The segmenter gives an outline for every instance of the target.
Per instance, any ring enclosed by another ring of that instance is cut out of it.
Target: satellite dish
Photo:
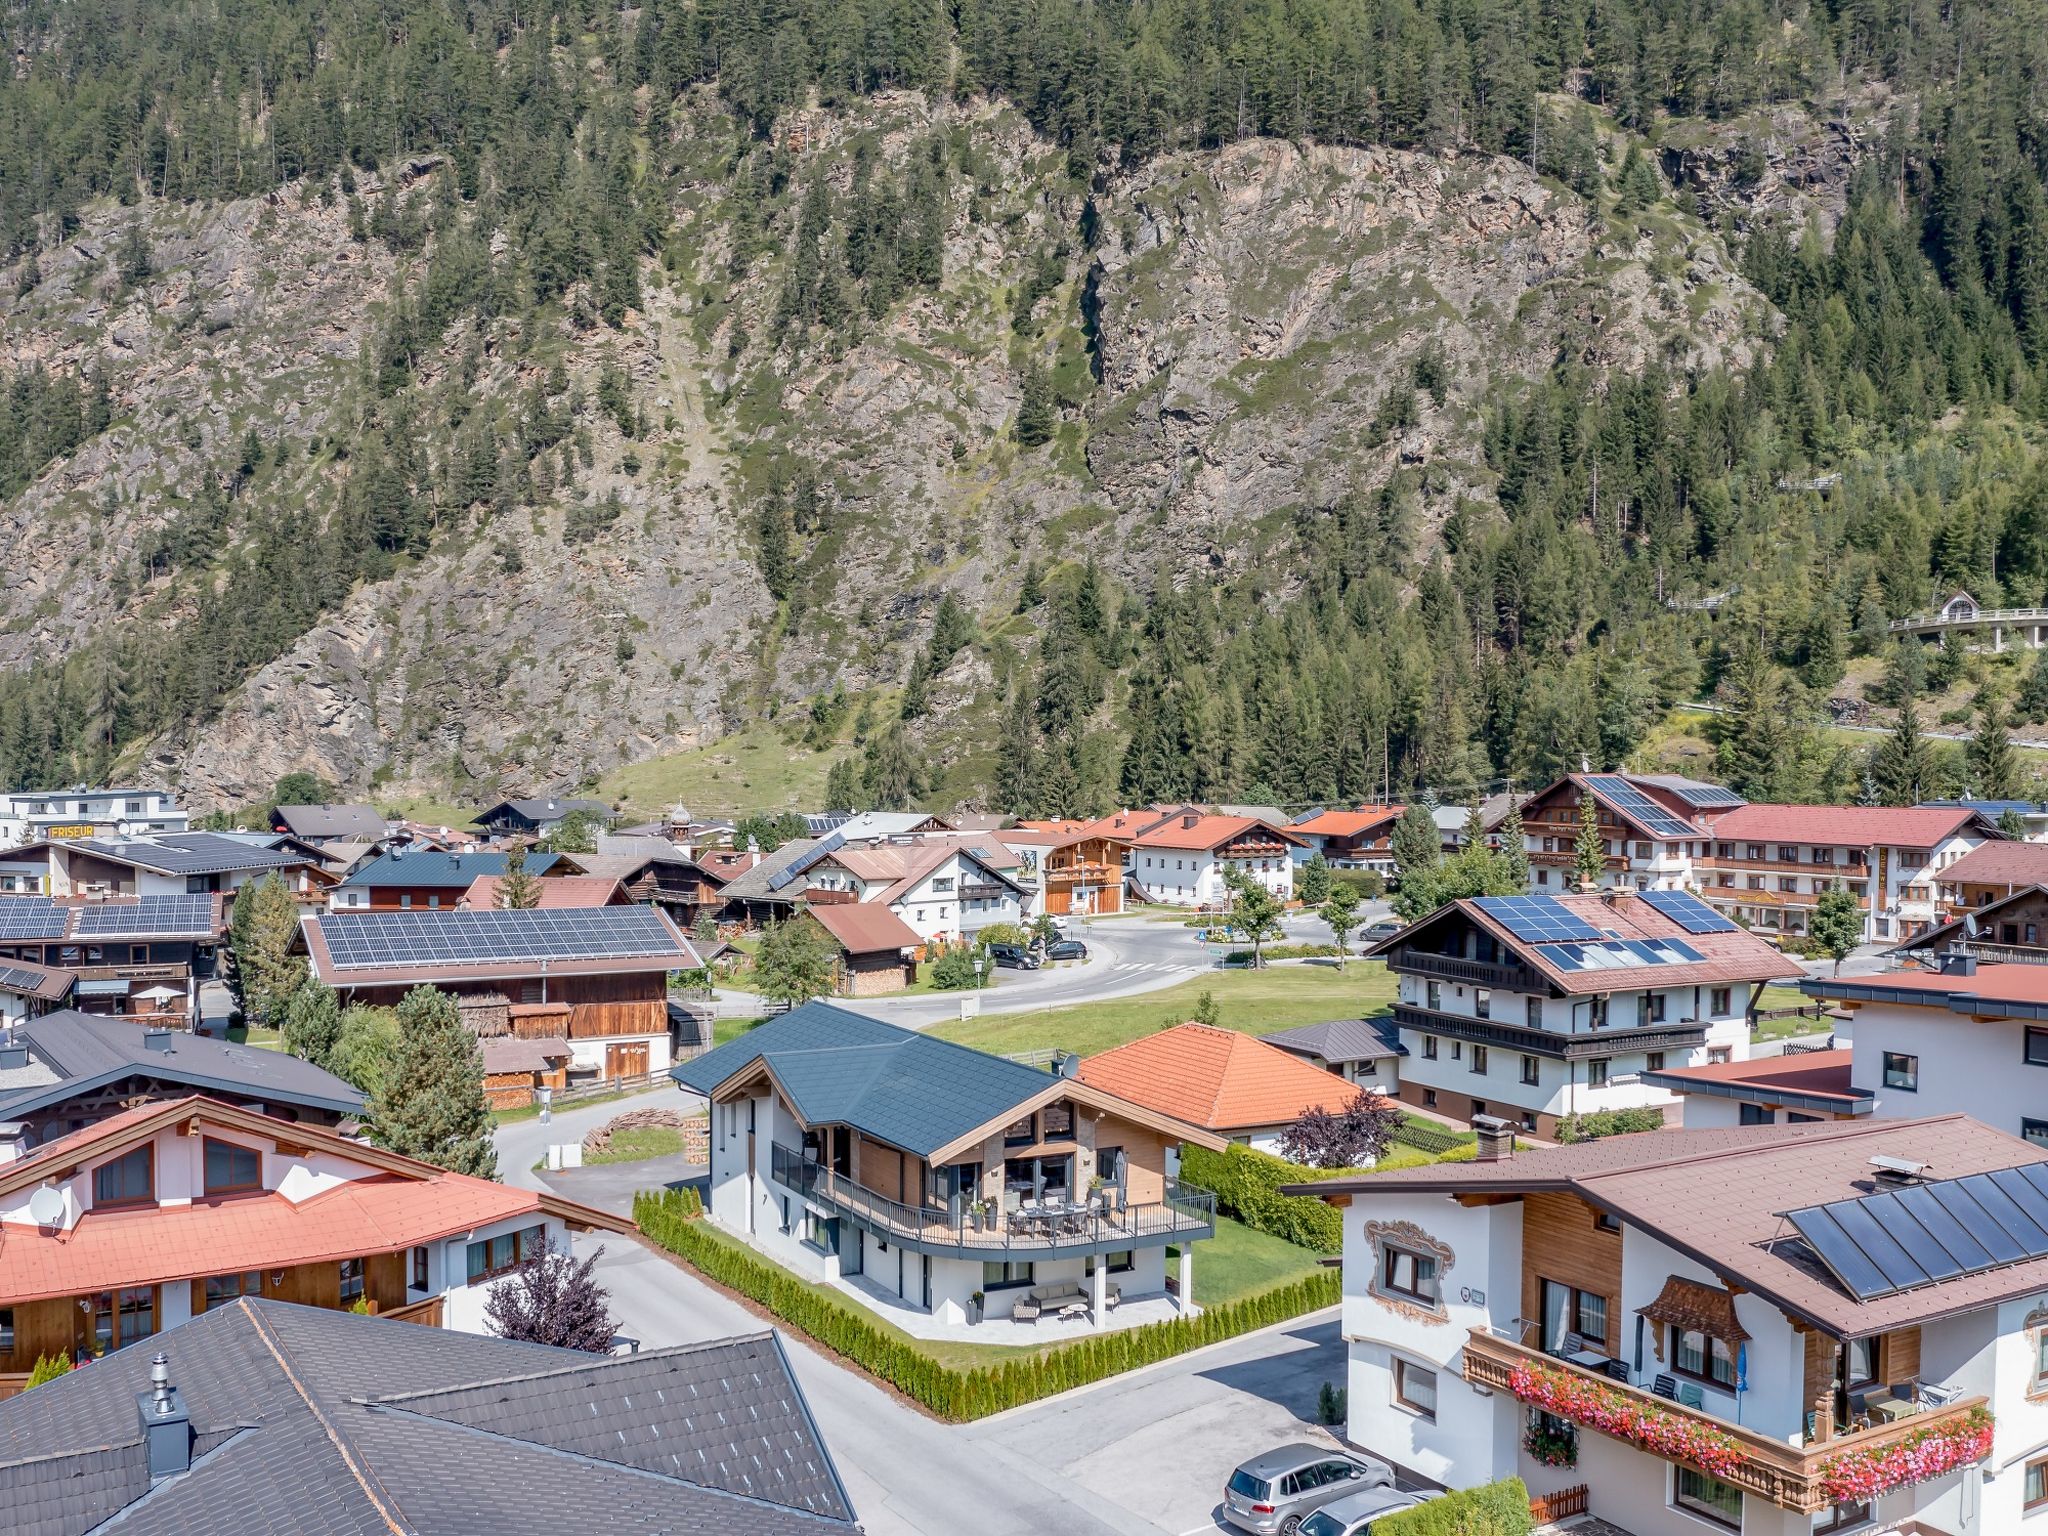
[[[38,1188],[29,1199],[29,1211],[33,1220],[41,1227],[53,1227],[60,1224],[66,1211],[67,1203],[63,1192],[53,1185],[46,1184]]]

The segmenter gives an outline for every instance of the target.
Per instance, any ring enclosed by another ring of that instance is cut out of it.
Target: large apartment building
[[[1906,939],[1943,918],[1941,887],[1946,871],[1974,849],[2001,837],[1995,825],[1970,806],[1871,807],[1750,804],[1727,789],[1672,775],[1573,774],[1535,795],[1522,810],[1533,892],[1564,891],[1574,886],[1582,799],[1593,798],[1604,859],[1600,886],[1644,890],[1694,890],[1717,908],[1759,932],[1803,935],[1822,894],[1840,880],[1865,910],[1865,941]]]
[[[1343,1337],[1348,1353],[1347,1438],[1420,1478],[1462,1488],[1519,1475],[1535,1496],[1637,1536],[1809,1536],[1856,1531],[1948,1536],[2020,1536],[2048,1509],[2048,1170],[2038,1147],[1961,1116],[1648,1133],[1515,1153],[1509,1126],[1488,1125],[1480,1161],[1289,1187],[1343,1207]]]
[[[1764,983],[1798,971],[1782,954],[1685,892],[1609,890],[1597,895],[1478,898],[1453,902],[1373,947],[1399,979],[1393,1021],[1400,1034],[1399,1097],[1416,1107],[1461,1120],[1494,1115],[1548,1137],[1566,1115],[1674,1103],[1677,1095],[1644,1079],[1647,1072],[1747,1058],[1753,994]]]

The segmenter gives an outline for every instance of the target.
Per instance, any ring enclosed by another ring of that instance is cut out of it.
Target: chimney
[[[8,1041],[0,1044],[0,1070],[25,1068],[28,1064],[28,1046],[24,1043]]]
[[[1503,1119],[1486,1115],[1473,1115],[1472,1125],[1477,1137],[1476,1161],[1484,1163],[1504,1161],[1513,1158],[1515,1126]]]
[[[1196,813],[1187,813],[1182,816],[1182,824],[1185,829],[1193,829],[1201,819],[1200,815]]]
[[[177,1391],[170,1384],[167,1354],[158,1352],[150,1363],[150,1390],[138,1395],[138,1416],[147,1451],[148,1469],[152,1483],[187,1473],[191,1465],[191,1428],[188,1414]]]
[[[1957,943],[1953,943],[1939,956],[1939,973],[1945,975],[1969,977],[1976,975],[1977,961],[1976,955]]]
[[[172,1032],[168,1029],[146,1029],[143,1038],[143,1045],[146,1050],[168,1054],[173,1050]]]
[[[26,1156],[29,1150],[29,1128],[25,1122],[17,1121],[0,1122],[0,1165],[15,1162]]]

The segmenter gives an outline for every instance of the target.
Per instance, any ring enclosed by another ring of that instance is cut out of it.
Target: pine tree
[[[1972,795],[1986,799],[2012,799],[2018,794],[2021,781],[2020,763],[2009,734],[2004,709],[1995,694],[1986,689],[1979,697],[1975,733],[1965,746],[1965,758]]]
[[[318,1066],[327,1068],[339,1036],[341,1012],[337,996],[333,990],[315,978],[308,977],[292,995],[284,1013],[283,1030],[286,1049],[293,1054]]]
[[[1320,907],[1328,898],[1331,887],[1331,873],[1329,864],[1321,852],[1317,850],[1302,865],[1297,894],[1306,907]]]
[[[1408,806],[1397,823],[1391,838],[1391,853],[1398,875],[1404,882],[1414,875],[1426,875],[1436,867],[1442,855],[1442,839],[1429,806],[1420,803]]]
[[[377,1143],[389,1149],[460,1173],[487,1179],[498,1176],[492,1119],[484,1096],[481,1057],[477,1039],[461,1021],[454,999],[429,985],[410,990],[397,1008],[399,1040],[371,1107],[371,1132]]]
[[[1524,825],[1517,799],[1510,793],[1508,811],[1500,829],[1500,851],[1505,874],[1517,892],[1529,890],[1531,881],[1531,870]]]
[[[245,1018],[254,1026],[281,1028],[288,1002],[307,977],[306,960],[290,951],[299,931],[299,906],[281,878],[273,873],[245,886],[237,898],[232,936],[234,965]]]
[[[1021,400],[1015,428],[1018,443],[1025,448],[1037,447],[1051,440],[1057,428],[1057,410],[1050,375],[1042,365],[1033,363],[1026,366],[1021,379]]]
[[[1936,764],[1932,747],[1922,734],[1916,704],[1909,700],[1901,709],[1893,730],[1871,750],[1868,770],[1879,804],[1910,807],[1936,795]]]
[[[1599,828],[1597,803],[1591,792],[1582,792],[1579,804],[1579,826],[1575,836],[1573,853],[1575,881],[1579,890],[1597,889],[1602,882],[1606,868],[1606,847]]]
[[[861,790],[861,778],[859,766],[851,755],[835,759],[829,768],[824,792],[825,810],[851,812],[860,808]]]
[[[525,849],[515,846],[507,854],[506,872],[498,884],[496,906],[509,910],[530,910],[540,906],[542,889],[537,879],[527,871]]]

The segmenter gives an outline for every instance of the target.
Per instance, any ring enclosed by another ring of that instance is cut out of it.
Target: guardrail
[[[795,1192],[833,1207],[903,1244],[981,1252],[1041,1253],[1109,1247],[1140,1239],[1213,1234],[1216,1199],[1214,1192],[1166,1180],[1164,1201],[1095,1211],[1077,1210],[1036,1218],[1020,1212],[971,1212],[910,1205],[874,1193],[834,1170],[779,1143],[772,1146],[770,1171],[774,1181]]]
[[[1921,614],[1890,622],[1887,629],[1896,632],[1935,628],[2034,623],[2048,624],[2048,606],[2031,608],[1978,610],[1968,615],[1946,616]]]

